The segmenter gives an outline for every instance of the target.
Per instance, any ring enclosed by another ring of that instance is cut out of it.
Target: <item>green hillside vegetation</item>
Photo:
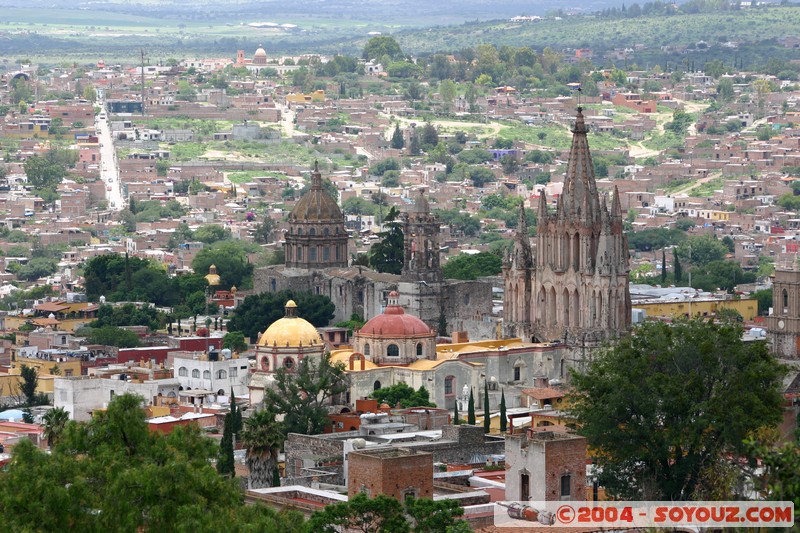
[[[438,27],[433,31],[406,31],[395,35],[403,49],[418,52],[454,51],[479,43],[518,46],[522,43],[533,48],[590,48],[597,50],[643,45],[648,48],[658,48],[662,46],[692,45],[701,40],[713,44],[730,41],[753,43],[768,41],[774,42],[775,37],[796,34],[800,23],[800,7],[775,7],[767,9],[685,14],[616,19],[593,16],[566,17],[561,20],[547,19],[537,23],[513,23],[509,21],[485,23],[472,23],[450,27]]]

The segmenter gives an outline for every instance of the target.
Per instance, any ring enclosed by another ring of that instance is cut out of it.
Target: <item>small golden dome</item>
[[[295,315],[297,305],[292,299],[285,304],[286,316],[273,323],[260,337],[258,341],[258,345],[268,347],[272,346],[285,347],[318,346],[322,344],[322,339],[319,333],[311,323]]]

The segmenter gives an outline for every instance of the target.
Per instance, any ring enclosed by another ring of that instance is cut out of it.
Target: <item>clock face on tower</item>
[[[784,329],[785,325],[785,322],[783,320],[779,320],[777,324],[778,328],[780,329]]]

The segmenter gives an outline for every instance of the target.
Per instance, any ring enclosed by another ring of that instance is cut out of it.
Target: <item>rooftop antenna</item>
[[[143,48],[140,48],[141,62],[141,113],[143,117],[145,113],[145,91],[144,58],[144,52]]]

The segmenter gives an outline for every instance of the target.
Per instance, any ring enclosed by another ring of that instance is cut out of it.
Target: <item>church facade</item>
[[[368,319],[381,314],[388,304],[390,293],[397,291],[397,303],[442,335],[455,331],[467,331],[472,338],[495,338],[497,321],[492,318],[492,285],[485,281],[443,280],[440,262],[440,224],[437,217],[432,214],[423,190],[417,192],[413,205],[401,215],[404,237],[404,262],[400,275],[380,273],[363,266],[349,266],[349,238],[344,225],[344,216],[337,203],[323,187],[319,169],[314,168],[311,188],[297,203],[288,218],[289,230],[284,239],[285,264],[256,269],[254,276],[254,292],[304,291],[329,296],[336,308],[333,323],[349,320],[353,313]],[[446,324],[447,332],[437,331],[442,323]]]
[[[629,286],[629,257],[627,240],[623,231],[623,217],[616,189],[610,207],[607,200],[598,193],[582,110],[578,108],[563,190],[552,212],[543,191],[539,200],[535,246],[531,245],[524,214],[521,212],[513,249],[504,266],[504,327],[506,336],[516,336],[531,342],[559,342],[571,346],[592,347],[629,330],[631,325],[631,308]]]

